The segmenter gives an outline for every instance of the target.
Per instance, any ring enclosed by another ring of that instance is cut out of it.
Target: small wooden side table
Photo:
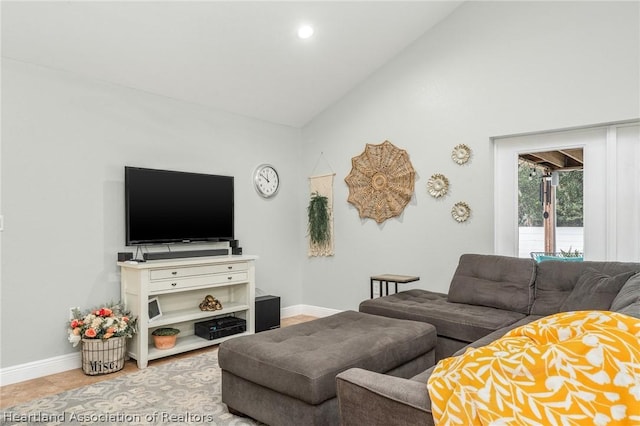
[[[389,284],[390,282],[395,284],[395,292],[398,293],[398,283],[403,283],[401,284],[417,281],[420,279],[418,276],[398,275],[392,274],[382,274],[384,275],[370,276],[370,298],[373,299],[373,295],[374,281],[379,281],[379,293],[382,297],[382,285],[384,281],[386,290],[386,295],[389,295]]]

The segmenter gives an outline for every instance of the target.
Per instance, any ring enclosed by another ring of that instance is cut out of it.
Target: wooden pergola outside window
[[[563,171],[578,170],[582,170],[584,165],[583,160],[583,149],[580,148],[552,151],[529,153],[519,155],[519,160],[526,163],[539,170],[543,170],[543,175],[540,182],[540,198],[542,206],[544,233],[544,249],[546,253],[556,253],[556,186],[558,185],[559,177],[558,172]]]

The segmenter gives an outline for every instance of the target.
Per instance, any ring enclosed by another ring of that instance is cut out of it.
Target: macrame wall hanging
[[[348,202],[354,205],[358,210],[361,218],[373,218],[377,223],[381,223],[388,219],[400,215],[413,196],[414,191],[415,173],[407,152],[394,146],[391,142],[386,141],[377,145],[367,144],[364,151],[361,155],[352,158],[352,170],[345,179],[349,189]]]
[[[308,257],[330,256],[334,255],[333,213],[333,182],[335,174],[334,172],[328,174],[318,175],[309,177],[309,185],[310,195],[309,204],[307,209],[308,219]],[[322,152],[320,158],[324,158]],[[314,171],[317,167],[317,163]]]

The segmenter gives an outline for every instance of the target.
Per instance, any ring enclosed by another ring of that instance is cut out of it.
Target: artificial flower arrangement
[[[125,310],[123,305],[119,303],[117,304],[109,304],[100,308],[81,313],[79,309],[72,310],[73,317],[69,322],[69,341],[75,346],[83,339],[100,339],[105,340],[114,337],[132,337],[136,331],[137,318],[131,316],[129,311]]]

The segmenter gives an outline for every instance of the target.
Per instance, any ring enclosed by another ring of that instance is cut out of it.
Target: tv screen
[[[178,242],[211,241],[234,239],[234,177],[142,168],[125,166],[125,173],[126,245]]]

